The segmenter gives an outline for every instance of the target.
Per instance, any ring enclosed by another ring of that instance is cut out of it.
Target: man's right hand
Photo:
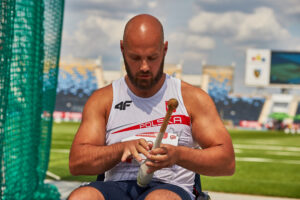
[[[123,142],[124,148],[123,153],[121,159],[122,162],[124,162],[129,158],[132,156],[136,161],[140,162],[142,161],[142,157],[138,154],[141,153],[147,157],[145,158],[149,158],[151,156],[149,152],[147,151],[151,150],[152,146],[152,145],[148,143],[145,139],[136,139],[138,140],[134,140]]]

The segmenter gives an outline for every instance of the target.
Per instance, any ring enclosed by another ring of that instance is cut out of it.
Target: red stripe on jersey
[[[114,134],[127,131],[140,129],[147,128],[155,127],[160,126],[162,125],[163,121],[164,118],[159,118],[157,119],[143,123],[126,128],[120,130],[112,133],[110,134]],[[169,124],[181,124],[185,125],[190,126],[190,117],[183,115],[172,115],[170,119]]]

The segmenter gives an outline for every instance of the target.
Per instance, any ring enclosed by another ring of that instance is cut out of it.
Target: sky
[[[250,48],[267,49],[285,51],[300,51],[300,0],[184,0],[84,0],[65,0],[63,31],[61,54],[61,59],[66,59],[71,57],[95,59],[101,56],[104,70],[119,70],[122,57],[119,46],[125,24],[133,16],[144,13],[150,14],[158,18],[164,26],[165,39],[169,44],[168,52],[165,59],[165,63],[183,63],[183,73],[188,74],[201,74],[203,64],[227,66],[235,65],[234,86],[235,93],[253,93],[259,90],[245,86],[245,70],[246,50]],[[278,92],[278,89],[271,89],[270,92]],[[291,90],[292,93],[299,92],[299,90]]]

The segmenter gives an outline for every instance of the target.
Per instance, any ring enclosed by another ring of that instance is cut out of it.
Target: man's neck
[[[139,97],[146,98],[150,97],[154,95],[160,90],[163,85],[166,78],[166,74],[163,74],[163,75],[159,81],[152,87],[148,89],[145,89],[145,90],[137,88],[136,86],[132,84],[127,75],[125,77],[125,81],[130,90],[137,96]]]

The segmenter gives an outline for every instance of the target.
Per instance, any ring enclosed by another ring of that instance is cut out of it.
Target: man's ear
[[[123,40],[120,40],[120,47],[122,54],[124,50],[124,47]]]
[[[165,41],[164,46],[164,55],[166,55],[168,48],[168,41]]]

